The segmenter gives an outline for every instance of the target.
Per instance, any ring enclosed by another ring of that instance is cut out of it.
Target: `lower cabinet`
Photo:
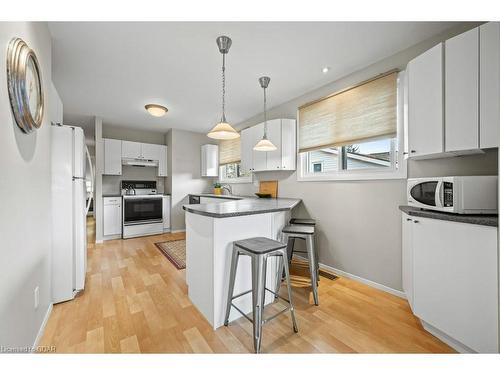
[[[103,218],[103,232],[104,236],[114,236],[121,235],[122,231],[122,197],[103,197],[103,209],[104,213]]]
[[[484,353],[499,353],[499,302],[497,228],[492,227],[403,215],[403,284],[414,313],[426,325],[445,334],[454,341],[460,343],[454,347]]]

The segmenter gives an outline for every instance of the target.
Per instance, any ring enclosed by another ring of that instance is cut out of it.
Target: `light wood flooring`
[[[74,300],[55,305],[40,345],[54,345],[57,352],[90,353],[253,353],[252,324],[242,318],[226,327],[222,327],[214,331],[188,299],[185,272],[177,270],[159,251],[154,244],[163,240],[184,238],[183,233],[110,241],[98,245],[94,244],[94,221],[89,219],[88,267],[85,291]],[[299,334],[293,334],[288,313],[284,314],[264,326],[262,351],[266,353],[410,353],[418,352],[435,353],[450,353],[452,349],[425,331],[411,312],[405,300],[343,277],[333,281],[322,277],[319,289],[320,306],[312,306],[305,265],[294,263],[293,268],[293,290],[299,328]]]

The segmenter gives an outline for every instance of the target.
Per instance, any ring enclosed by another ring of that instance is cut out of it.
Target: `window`
[[[350,180],[406,178],[406,163],[398,151],[403,139],[404,72],[399,73],[391,72],[378,78],[299,108],[299,181],[332,180]]]
[[[241,138],[230,140],[224,140],[219,143],[219,181],[225,183],[239,183],[250,182],[252,181],[252,177],[250,173],[242,173],[241,168]]]

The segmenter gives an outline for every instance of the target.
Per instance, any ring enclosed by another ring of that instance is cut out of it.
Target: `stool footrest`
[[[252,292],[252,290],[248,290],[248,291],[243,292],[232,297],[231,300],[231,301],[242,296]]]
[[[286,308],[278,312],[272,316],[267,319],[263,320],[262,323],[263,324],[267,323],[283,313],[284,313],[290,310],[291,309],[290,307],[286,307]]]
[[[238,312],[241,312],[239,313],[248,320],[253,323],[253,319],[252,319],[249,317],[240,309],[232,303],[231,302],[231,306],[235,308]]]

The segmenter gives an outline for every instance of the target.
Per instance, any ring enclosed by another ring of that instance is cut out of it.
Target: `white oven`
[[[497,188],[498,176],[451,176],[447,177],[413,178],[408,179],[407,192],[408,204],[415,207],[440,211],[462,214],[492,214],[497,213],[497,198],[498,192]]]
[[[123,197],[123,238],[129,238],[133,237],[163,233],[163,195],[127,195]]]

